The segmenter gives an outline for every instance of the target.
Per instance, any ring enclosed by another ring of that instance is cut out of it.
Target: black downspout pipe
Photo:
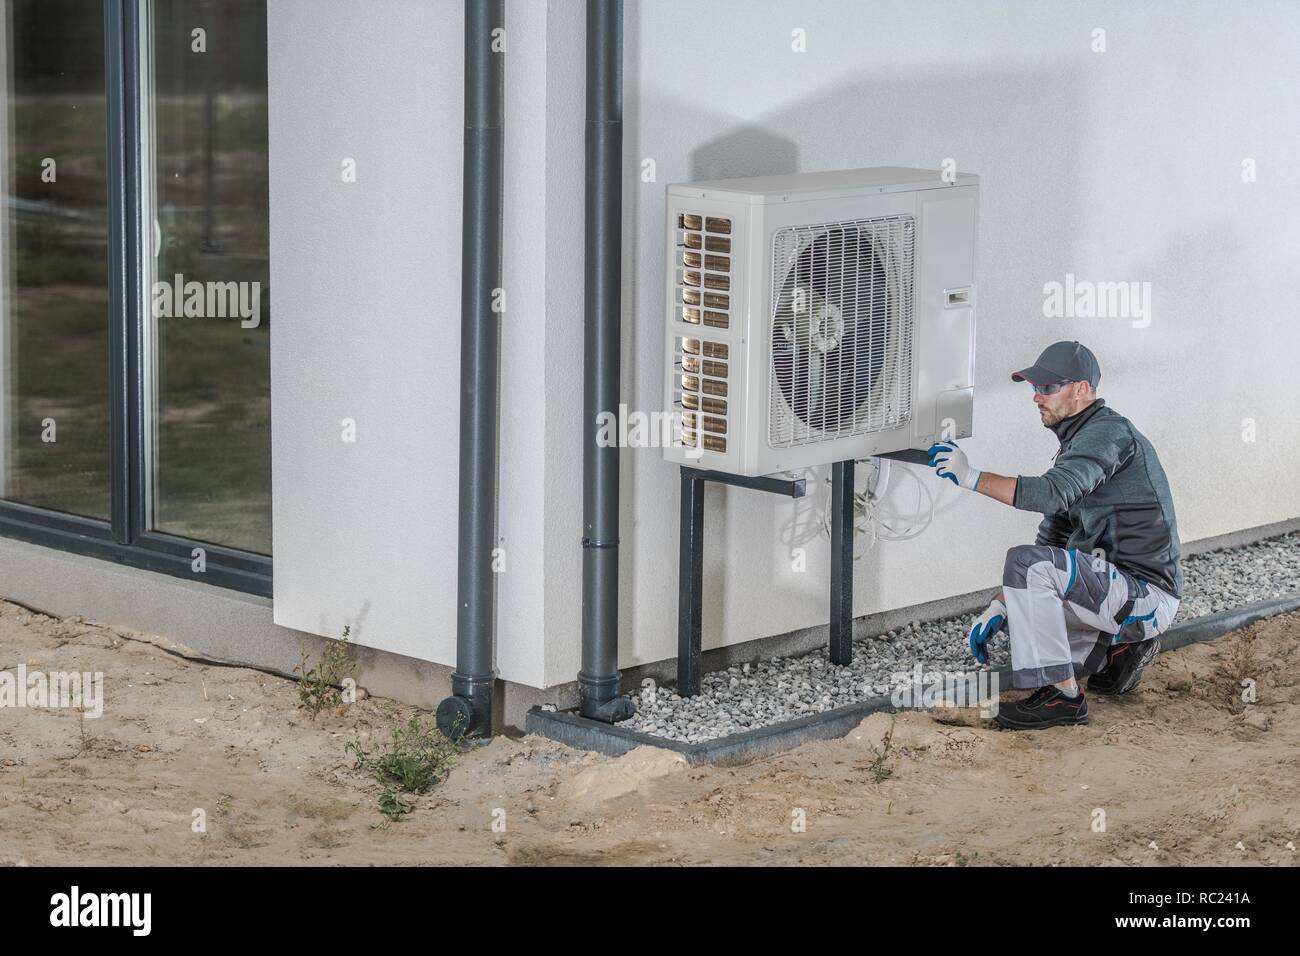
[[[492,736],[492,700],[496,677],[494,664],[495,578],[492,566],[496,536],[499,356],[500,316],[493,308],[495,290],[502,286],[501,248],[503,192],[503,53],[493,52],[494,29],[504,29],[503,0],[466,0],[464,25],[465,73],[461,326],[457,653],[451,695],[437,707],[438,728],[450,738]]]
[[[622,85],[623,0],[586,0],[586,102],[584,388],[582,668],[578,675],[581,716],[612,723],[632,716],[634,702],[619,693],[618,622],[619,451],[616,445],[602,447],[598,442],[598,414],[619,412],[621,293]]]

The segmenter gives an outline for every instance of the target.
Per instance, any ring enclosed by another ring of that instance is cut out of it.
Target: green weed
[[[425,792],[446,777],[463,747],[439,732],[434,718],[414,716],[405,726],[395,726],[391,732],[391,739],[386,745],[368,748],[358,739],[347,745],[346,751],[355,755],[356,767],[367,772],[384,787],[379,803],[380,812],[390,821],[399,820],[415,808],[414,796]]]
[[[316,667],[309,666],[309,656],[305,646],[302,648],[300,664],[293,671],[301,676],[298,691],[301,705],[310,712],[313,719],[323,710],[338,707],[343,701],[341,687],[342,681],[351,676],[353,661],[349,642],[350,626],[345,626],[341,640],[328,640]]]

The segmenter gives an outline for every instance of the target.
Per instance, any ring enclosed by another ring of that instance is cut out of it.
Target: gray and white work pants
[[[1034,688],[1071,679],[1077,672],[1094,673],[1106,665],[1107,651],[1115,643],[1136,642],[1154,638],[1170,626],[1181,600],[1090,553],[1044,545],[1020,545],[1008,550],[1004,569],[1003,590],[1011,652],[1012,683],[1015,688]]]

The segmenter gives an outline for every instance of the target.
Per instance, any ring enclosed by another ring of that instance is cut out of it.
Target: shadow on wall
[[[369,597],[363,599],[360,609],[353,618],[344,620],[338,627],[336,631],[324,614],[319,615],[317,621],[317,633],[336,640],[341,638],[346,629],[349,641],[352,645],[364,646],[367,642],[367,634],[365,630],[364,623],[370,612],[372,603]]]
[[[798,144],[761,127],[748,125],[739,127],[697,146],[691,153],[691,170],[688,181],[698,181],[745,176],[781,175],[800,171]],[[666,181],[660,183],[661,189],[660,198],[663,199],[662,187],[667,185]],[[744,171],[737,173],[738,163]]]
[[[980,323],[976,383],[1003,372],[1008,348],[1024,342],[1023,315],[1042,315],[1042,284],[1077,254],[1078,197],[1071,185],[1092,120],[1084,110],[1077,77],[1065,72],[872,73],[783,102],[760,121],[739,125],[707,108],[706,100],[669,97],[636,83],[641,55],[629,30],[624,128],[628,168],[640,171],[643,158],[655,159],[657,182],[628,176],[624,207],[632,306],[624,312],[624,378],[629,409],[656,410],[662,407],[665,189],[672,182],[886,165],[939,169],[945,158],[981,176]],[[792,570],[794,541],[805,536],[789,528],[810,505],[742,489],[710,485],[707,496],[703,645],[706,649],[826,622],[828,618],[829,540],[817,535],[808,548],[806,574]],[[665,659],[675,649],[679,475],[654,447],[623,455],[621,618],[620,659],[629,664]],[[940,573],[925,555],[933,541],[878,546],[855,570],[855,614],[881,609],[882,552],[928,574]],[[986,549],[969,510],[951,518],[945,532]],[[962,583],[931,583],[918,600],[971,590]],[[671,161],[689,150],[689,164]],[[654,513],[635,513],[638,502]]]

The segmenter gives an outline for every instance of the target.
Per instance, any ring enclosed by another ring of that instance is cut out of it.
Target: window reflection
[[[147,284],[153,357],[151,454],[153,526],[161,531],[262,553],[270,553],[270,434],[266,3],[249,0],[154,0],[148,5],[146,221],[153,226],[152,271]]]
[[[99,4],[76,0],[5,0],[0,25],[0,84],[4,92],[0,118],[0,380],[0,495],[9,500],[95,518],[109,518],[109,326],[105,100],[103,13]]]

